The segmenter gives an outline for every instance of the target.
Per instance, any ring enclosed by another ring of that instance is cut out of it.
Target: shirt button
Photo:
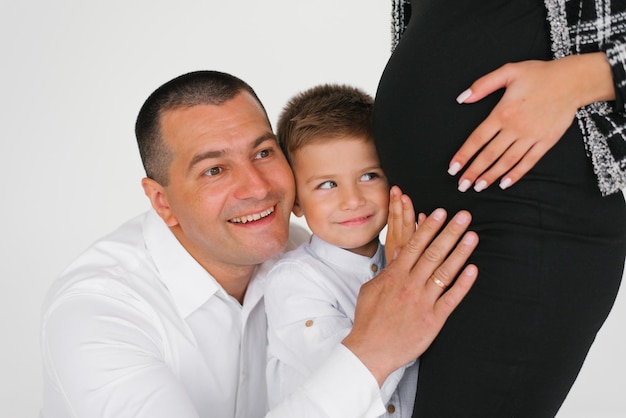
[[[389,414],[393,414],[395,411],[395,406],[393,404],[389,404],[387,407],[387,411]]]
[[[372,264],[371,267],[371,269],[375,274],[378,270],[378,266],[376,264]]]
[[[305,326],[307,327],[311,327],[313,325],[314,321],[312,320],[308,320],[305,322]]]

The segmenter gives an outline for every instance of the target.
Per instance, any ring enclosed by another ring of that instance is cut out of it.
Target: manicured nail
[[[465,102],[466,99],[470,97],[472,93],[471,89],[468,89],[464,91],[456,98],[457,103],[461,104]]]
[[[505,178],[500,182],[499,187],[503,190],[507,188],[511,185],[512,181],[510,178]]]
[[[487,182],[484,180],[480,180],[475,184],[474,189],[477,192],[479,192],[483,190],[487,187]]]
[[[464,192],[468,190],[471,185],[471,183],[469,180],[465,179],[459,184],[458,189],[460,192]]]
[[[448,174],[452,176],[456,175],[459,171],[461,167],[461,164],[457,162],[455,162],[449,167],[448,172]]]

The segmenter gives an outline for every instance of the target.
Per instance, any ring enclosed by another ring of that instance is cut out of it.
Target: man
[[[42,315],[42,344],[44,367],[44,401],[41,417],[263,417],[268,411],[265,385],[266,329],[263,302],[263,276],[287,243],[289,215],[295,197],[292,173],[276,142],[266,112],[251,87],[229,74],[203,71],[183,75],[161,86],[147,100],[137,117],[136,134],[147,177],[141,183],[154,209],[130,222],[98,242],[69,266],[50,290]],[[437,210],[425,221],[391,266],[363,287],[357,304],[354,328],[329,359],[297,392],[266,415],[272,417],[370,417],[385,412],[378,388],[392,371],[417,357],[426,349],[449,315],[470,288],[476,276],[476,267],[469,266],[451,283],[477,244],[477,235],[467,232],[457,245],[469,223],[469,213],[459,213],[435,239],[445,220],[445,211]]]

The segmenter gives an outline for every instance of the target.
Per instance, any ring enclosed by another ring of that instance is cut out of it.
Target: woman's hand
[[[611,100],[615,97],[610,67],[603,52],[565,57],[551,61],[528,61],[507,64],[477,80],[456,99],[460,103],[474,103],[501,88],[505,88],[504,95],[489,115],[471,134],[450,162],[449,173],[455,175],[464,168],[470,160],[474,159],[459,179],[459,190],[463,192],[474,184],[475,191],[482,191],[502,176],[500,186],[503,190],[514,184],[533,167],[545,153],[555,145],[571,124],[579,107],[600,100]]]

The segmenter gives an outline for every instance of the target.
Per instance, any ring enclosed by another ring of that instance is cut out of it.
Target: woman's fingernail
[[[487,185],[487,182],[484,180],[480,180],[475,184],[474,189],[477,192],[479,192],[485,189]]]
[[[458,189],[460,192],[464,192],[468,190],[471,185],[471,183],[469,180],[465,179],[459,184]]]
[[[499,187],[503,190],[507,188],[511,185],[512,181],[510,178],[505,178],[500,182]]]
[[[449,167],[448,172],[448,174],[452,176],[456,175],[459,171],[461,167],[461,164],[457,162],[455,162]]]
[[[465,102],[466,99],[470,97],[472,93],[471,89],[468,89],[464,91],[456,98],[457,103],[461,104]]]

